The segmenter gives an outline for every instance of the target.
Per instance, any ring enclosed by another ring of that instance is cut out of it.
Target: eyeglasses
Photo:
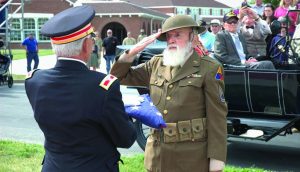
[[[227,24],[237,24],[239,22],[235,20],[231,20],[233,21],[226,21]]]

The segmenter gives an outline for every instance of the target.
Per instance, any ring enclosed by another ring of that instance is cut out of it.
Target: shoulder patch
[[[101,82],[99,85],[100,86],[106,90],[108,90],[114,81],[117,80],[117,77],[114,76],[110,74],[108,74]]]
[[[219,66],[216,74],[215,77],[216,80],[224,80],[223,73],[221,67]]]
[[[30,71],[27,73],[25,80],[26,78],[26,80],[32,78],[33,74],[38,70],[40,69],[35,69]]]

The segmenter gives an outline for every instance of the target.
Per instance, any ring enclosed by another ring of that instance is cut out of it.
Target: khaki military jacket
[[[150,88],[150,94],[153,102],[162,114],[168,126],[167,128],[160,130],[151,130],[151,134],[148,138],[145,153],[145,168],[150,171],[159,172],[205,172],[209,171],[209,159],[212,158],[225,162],[227,151],[227,126],[226,122],[227,106],[224,97],[223,67],[213,59],[207,56],[199,57],[195,51],[173,78],[171,78],[171,67],[162,65],[162,55],[156,56],[149,61],[136,67],[131,68],[129,63],[116,62],[112,68],[111,73],[120,79],[121,84],[125,85],[140,86],[146,86]]]

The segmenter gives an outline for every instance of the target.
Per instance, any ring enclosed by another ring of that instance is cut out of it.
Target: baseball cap
[[[223,18],[223,22],[225,22],[231,18],[236,18],[238,20],[239,19],[236,14],[232,11],[229,11],[231,12],[226,13]]]
[[[210,24],[216,24],[221,25],[221,24],[220,20],[216,19],[212,19],[214,20],[211,20]]]

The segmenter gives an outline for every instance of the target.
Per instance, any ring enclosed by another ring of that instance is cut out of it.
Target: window
[[[48,18],[39,18],[38,21],[38,34],[39,32],[38,36],[38,40],[41,41],[46,41],[50,40],[49,37],[47,37],[41,34],[40,31],[41,27],[45,24],[44,23],[48,21]]]
[[[49,38],[42,35],[41,36],[40,30],[44,23],[50,19],[48,18],[43,17],[39,18],[24,18],[23,22],[21,18],[15,18],[10,21],[11,29],[10,40],[13,42],[22,42],[28,35],[32,33],[36,38],[38,41],[39,42],[49,42],[50,40]],[[23,25],[23,31],[22,28],[22,23]]]
[[[202,8],[201,11],[201,15],[210,15],[210,9],[208,8]]]
[[[176,7],[177,14],[186,14],[186,8],[178,7],[177,9]]]
[[[230,9],[226,8],[228,9],[223,9],[223,14],[225,14],[229,12],[230,11],[232,10]]]
[[[23,35],[25,39],[30,33],[33,33],[34,36],[35,34],[34,35],[35,31],[35,20],[32,18],[25,18],[24,21],[24,25],[23,23],[24,29],[24,35]]]
[[[10,40],[13,41],[20,41],[18,42],[22,41],[21,32],[21,20],[19,19],[12,19],[10,25],[11,23],[11,29]]]
[[[219,9],[213,8],[212,11],[212,15],[215,16],[220,16],[221,14],[221,10]]]

